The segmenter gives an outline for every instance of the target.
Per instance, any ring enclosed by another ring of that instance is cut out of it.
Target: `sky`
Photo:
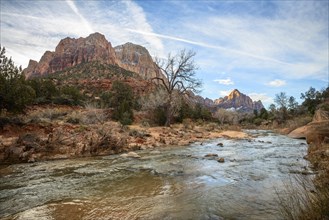
[[[196,52],[194,60],[198,67],[197,77],[203,81],[201,96],[216,99],[224,96],[234,89],[238,89],[243,93],[248,95],[254,100],[261,100],[266,107],[273,103],[275,95],[283,91],[289,96],[293,96],[300,102],[300,94],[305,92],[311,87],[321,90],[328,86],[329,75],[328,71],[329,65],[329,0],[283,0],[277,1],[247,0],[243,1],[209,0],[121,0],[109,1],[89,0],[0,0],[1,25],[0,38],[1,46],[5,47],[7,56],[11,56],[15,63],[26,68],[30,59],[39,60],[46,50],[53,51],[61,39],[67,37],[85,37],[92,33],[97,32],[104,34],[107,40],[114,46],[130,42],[141,45],[147,48],[153,57],[166,57],[168,53],[174,54],[183,49],[192,50]]]

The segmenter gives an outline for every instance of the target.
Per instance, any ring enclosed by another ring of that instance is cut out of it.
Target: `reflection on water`
[[[302,140],[296,140],[264,131],[247,131],[258,137],[251,141],[245,140],[232,140],[220,139],[203,143],[197,143],[187,147],[166,148],[150,151],[138,151],[142,159],[132,159],[113,156],[43,162],[32,164],[22,164],[0,167],[0,218],[7,219],[277,219],[278,211],[275,189],[279,189],[292,172],[301,171],[307,167],[307,162],[301,158],[306,154],[307,147]],[[203,157],[210,152],[225,158],[225,163],[219,163],[215,160]],[[224,147],[216,146],[219,142],[223,143]]]

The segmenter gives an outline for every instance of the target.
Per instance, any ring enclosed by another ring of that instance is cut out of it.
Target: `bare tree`
[[[214,117],[218,119],[221,125],[225,125],[223,124],[228,120],[229,116],[229,112],[225,109],[224,108],[220,108],[214,113]]]
[[[280,92],[280,93],[275,95],[275,97],[274,102],[282,109],[287,109],[287,105],[289,100],[285,92]]]
[[[164,87],[167,94],[166,103],[166,121],[165,125],[170,126],[172,118],[174,114],[174,110],[173,106],[174,96],[176,93],[179,95],[187,94],[187,91],[191,91],[197,93],[202,84],[200,80],[196,78],[196,73],[197,67],[193,59],[196,53],[190,50],[188,52],[184,49],[179,52],[174,57],[169,53],[166,60],[161,60],[156,58],[155,62],[157,66],[160,70],[164,77],[156,77],[152,80],[156,80]]]
[[[288,117],[288,115],[287,111],[289,98],[287,96],[285,92],[280,92],[280,93],[275,95],[274,103],[275,102],[277,104],[278,108],[278,113],[279,113],[278,117],[281,121],[285,121]]]

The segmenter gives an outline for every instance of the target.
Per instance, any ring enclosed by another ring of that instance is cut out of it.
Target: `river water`
[[[222,138],[201,143],[196,143],[186,147],[176,147],[139,151],[140,159],[124,158],[117,155],[111,156],[64,160],[41,162],[30,164],[19,164],[0,167],[0,219],[137,219],[280,219],[276,191],[282,190],[285,181],[304,170],[308,166],[308,162],[303,159],[307,152],[307,146],[304,140],[296,140],[267,131],[249,130],[247,132],[256,137],[251,140],[230,140]],[[214,153],[226,159],[224,163],[219,163],[216,159],[204,157],[207,153]],[[223,143],[223,147],[217,146],[218,142]]]

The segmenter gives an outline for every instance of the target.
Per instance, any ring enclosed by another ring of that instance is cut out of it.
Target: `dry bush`
[[[123,151],[124,151],[124,147],[128,145],[127,144],[128,134],[122,130],[121,126],[117,123],[107,123],[97,128],[99,129],[96,130],[96,135],[97,139],[96,139],[91,147],[91,153],[93,154],[109,150],[113,152],[111,153],[119,153]]]
[[[101,124],[105,123],[108,119],[107,114],[104,109],[87,109],[84,111],[74,111],[70,113],[67,117],[66,121],[73,124],[83,124],[87,125],[94,124]]]
[[[58,108],[47,108],[43,109],[40,109],[33,111],[29,114],[27,116],[27,121],[29,122],[36,123],[48,121],[61,120],[67,115],[69,110],[68,109]]]
[[[67,117],[66,122],[73,124],[78,124],[82,123],[84,116],[81,111],[74,111],[70,113]]]
[[[168,97],[168,96],[165,90],[160,88],[158,89],[146,96],[142,96],[138,101],[141,107],[141,110],[146,111],[152,111],[158,107],[158,106],[162,106],[165,104]]]
[[[318,185],[317,181],[308,176],[294,176],[289,182],[284,184],[284,190],[280,192],[277,191],[278,201],[281,213],[283,219],[292,220],[298,220],[329,219],[329,188]],[[316,188],[313,186],[318,186]]]
[[[189,130],[187,129],[193,130],[195,127],[195,125],[192,119],[188,118],[183,119],[183,122],[182,122],[184,129]]]
[[[207,123],[205,126],[206,131],[213,131],[217,129],[219,129],[219,125],[216,123],[212,123],[214,122],[210,123]]]
[[[94,124],[99,123],[103,124],[108,118],[106,113],[104,109],[99,109],[95,104],[91,103],[87,103],[85,106],[86,112],[85,124]]]
[[[312,117],[308,115],[302,115],[304,116],[296,117],[292,120],[289,120],[282,125],[283,127],[287,128],[291,131],[299,127],[301,127],[307,124],[312,121]]]

